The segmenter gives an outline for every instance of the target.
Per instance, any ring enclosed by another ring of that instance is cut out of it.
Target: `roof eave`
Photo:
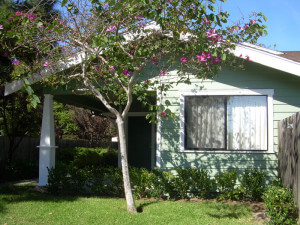
[[[235,56],[240,57],[241,54],[244,58],[245,56],[249,56],[250,60],[268,67],[275,69],[295,75],[300,76],[300,63],[286,58],[282,57],[280,52],[265,50],[261,47],[255,48],[257,47],[252,47],[255,45],[245,44],[238,44],[233,52]]]

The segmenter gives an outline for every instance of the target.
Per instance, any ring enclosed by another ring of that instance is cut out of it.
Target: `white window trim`
[[[185,152],[206,153],[265,153],[274,153],[273,122],[273,101],[274,89],[238,89],[236,90],[205,90],[183,91],[179,92],[180,96],[180,152]],[[225,151],[221,150],[187,150],[184,148],[185,144],[184,131],[185,131],[184,126],[184,117],[185,119],[184,110],[185,106],[184,97],[187,96],[201,96],[206,95],[208,96],[211,95],[217,96],[216,95],[224,96],[229,95],[235,96],[252,95],[267,95],[267,101],[268,123],[268,151],[254,151],[248,150],[249,151],[242,150],[244,151],[238,150],[229,150]]]

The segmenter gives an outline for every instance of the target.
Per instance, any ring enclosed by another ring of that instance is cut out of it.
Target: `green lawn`
[[[42,194],[28,190],[33,185],[20,185],[16,186],[11,185],[0,188],[0,225],[7,224],[80,224],[150,224],[246,224],[256,224],[252,217],[251,208],[247,206],[219,203],[208,201],[198,202],[176,201],[164,201],[138,200],[136,203],[140,212],[137,214],[129,214],[126,210],[126,204],[125,199],[96,197],[78,197],[54,196],[46,194]]]

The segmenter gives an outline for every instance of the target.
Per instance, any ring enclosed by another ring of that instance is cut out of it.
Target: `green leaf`
[[[61,3],[61,7],[64,7],[66,4],[68,0],[63,0]]]
[[[267,17],[263,15],[264,22],[265,21],[267,21]]]
[[[222,55],[222,61],[225,61],[226,59],[226,54],[224,52]]]
[[[38,28],[42,26],[44,24],[42,22],[38,22],[37,25]]]
[[[215,12],[215,10],[214,6],[210,5],[208,7],[211,11]]]
[[[26,85],[30,85],[28,79],[25,78],[24,81],[25,86]]]
[[[73,6],[72,2],[71,4],[70,2],[67,7],[68,10],[72,10]]]

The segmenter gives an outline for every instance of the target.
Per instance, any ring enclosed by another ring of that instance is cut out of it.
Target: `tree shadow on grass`
[[[8,203],[9,204],[21,202],[31,201],[52,202],[58,202],[75,201],[77,200],[79,196],[62,196],[56,195],[58,196],[47,194],[49,193],[43,193],[36,191],[36,184],[21,185],[5,184],[0,186],[0,213],[5,213],[6,211]]]
[[[246,209],[245,206],[235,204],[231,204],[220,203],[216,204],[208,204],[207,208],[211,208],[211,211],[216,211],[207,213],[208,216],[215,218],[222,219],[226,218],[231,219],[236,219],[247,216],[247,215],[251,214],[251,210],[249,206],[249,210]]]
[[[149,200],[149,201],[142,203],[138,206],[137,207],[137,212],[139,213],[143,213],[145,207],[149,206],[150,205],[159,203],[159,201]]]

